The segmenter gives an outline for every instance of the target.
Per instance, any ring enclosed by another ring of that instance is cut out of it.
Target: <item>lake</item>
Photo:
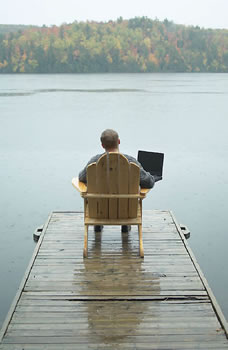
[[[0,75],[0,208],[0,325],[4,320],[34,250],[33,233],[36,227],[45,223],[50,212],[56,210],[83,210],[83,201],[71,185],[71,178],[77,174],[92,155],[102,152],[99,140],[101,132],[107,128],[116,129],[119,133],[121,142],[120,151],[136,156],[139,149],[165,153],[164,178],[158,183],[144,202],[144,209],[171,209],[179,222],[187,225],[191,232],[189,243],[227,319],[228,319],[227,231],[228,227],[228,140],[227,136],[228,122],[227,104],[228,98],[228,74],[178,74],[112,74],[68,75]]]

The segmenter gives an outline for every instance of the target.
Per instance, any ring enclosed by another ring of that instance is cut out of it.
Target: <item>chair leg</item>
[[[84,244],[83,257],[86,258],[87,258],[88,254],[88,225],[85,225],[84,228]]]
[[[140,224],[138,225],[139,241],[139,247],[140,257],[143,258],[144,258],[144,250],[143,246],[142,233],[142,225]]]

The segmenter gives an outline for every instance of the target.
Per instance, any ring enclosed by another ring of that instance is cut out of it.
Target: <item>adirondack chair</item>
[[[129,162],[125,156],[119,153],[104,153],[97,162],[90,164],[87,168],[87,185],[79,181],[78,177],[72,179],[73,186],[79,191],[84,200],[84,247],[83,256],[87,258],[88,252],[87,244],[88,240],[88,229],[89,225],[137,225],[139,236],[139,252],[141,257],[144,258],[144,253],[142,237],[142,200],[150,189],[140,189],[139,183],[140,181],[140,168],[136,164]]]

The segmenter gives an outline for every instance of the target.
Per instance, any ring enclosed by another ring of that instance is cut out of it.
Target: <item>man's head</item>
[[[107,129],[103,131],[100,138],[101,142],[102,145],[105,150],[110,151],[118,150],[118,149],[120,143],[119,136],[117,132],[111,129]]]

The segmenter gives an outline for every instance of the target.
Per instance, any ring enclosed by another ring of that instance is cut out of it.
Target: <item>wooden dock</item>
[[[138,239],[137,230],[133,227],[131,232],[121,234],[120,227],[105,227],[102,233],[94,233],[91,226],[89,233],[88,258],[83,260],[83,214],[76,212],[53,212],[47,221],[19,290],[0,333],[0,350],[96,350],[100,349],[127,350],[161,349],[165,350],[178,349],[228,349],[227,330],[227,323],[172,213],[168,211],[143,211],[143,235],[145,258],[141,259],[138,255]]]

